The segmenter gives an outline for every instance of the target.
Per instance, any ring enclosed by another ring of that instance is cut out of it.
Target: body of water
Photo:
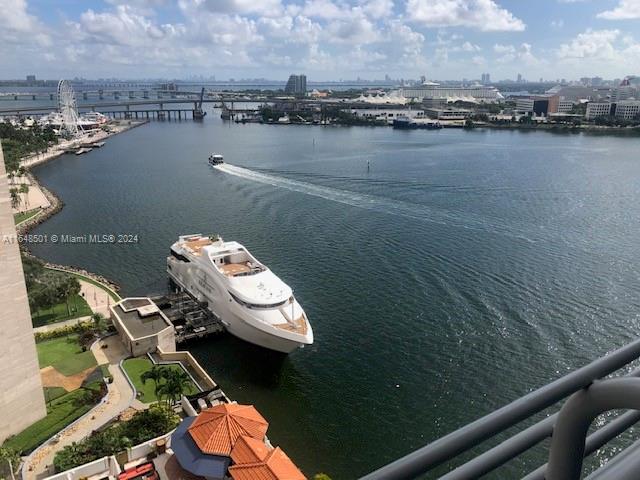
[[[271,423],[269,434],[309,476],[322,470],[339,480],[352,479],[417,448],[638,336],[639,316],[640,163],[637,157],[638,139],[597,136],[486,130],[396,131],[386,128],[349,128],[226,124],[214,116],[202,122],[152,123],[109,139],[105,147],[82,156],[67,155],[34,170],[37,176],[66,202],[63,210],[34,231],[47,234],[127,233],[139,235],[138,245],[32,245],[33,253],[53,262],[81,266],[118,282],[125,296],[159,292],[166,288],[165,259],[178,234],[215,233],[242,243],[294,289],[313,326],[316,344],[283,358],[227,336],[191,345],[190,349],[233,399],[255,405]],[[220,172],[205,163],[211,152],[223,153],[228,164]],[[502,472],[508,479],[526,468],[517,463]]]

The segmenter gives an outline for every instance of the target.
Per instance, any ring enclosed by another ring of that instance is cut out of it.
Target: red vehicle
[[[152,462],[148,462],[127,470],[119,474],[118,480],[159,480],[158,474],[156,471]]]

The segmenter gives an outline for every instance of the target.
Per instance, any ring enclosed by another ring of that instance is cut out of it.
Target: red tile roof
[[[203,453],[215,455],[229,456],[238,438],[243,435],[263,440],[268,428],[268,423],[257,411],[252,405],[222,404],[202,411],[188,429],[193,440]]]
[[[305,480],[305,476],[301,472],[283,451],[279,448],[271,449],[262,441],[250,437],[242,436],[238,440],[231,454],[234,465],[229,468],[229,472],[234,480]]]
[[[256,463],[265,460],[271,450],[262,440],[258,440],[251,437],[241,436],[237,441],[231,453],[231,457],[235,465],[236,464]]]

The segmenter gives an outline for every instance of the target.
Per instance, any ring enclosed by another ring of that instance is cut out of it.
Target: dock
[[[173,325],[175,329],[175,338],[176,344],[180,344],[192,340],[204,338],[208,336],[220,334],[224,332],[225,328],[220,319],[214,314],[203,304],[195,299],[185,292],[178,292],[152,296],[149,297],[166,316]]]

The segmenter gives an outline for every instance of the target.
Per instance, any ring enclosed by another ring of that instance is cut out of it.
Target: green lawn
[[[62,387],[44,387],[44,391],[45,401],[49,403],[69,393]]]
[[[75,295],[69,298],[69,308],[67,307],[67,303],[63,302],[46,309],[41,309],[35,312],[32,312],[32,322],[34,327],[55,323],[79,317],[92,315],[93,313],[86,301],[79,295]]]
[[[45,441],[91,409],[95,403],[85,403],[85,389],[79,389],[61,396],[50,402],[47,406],[47,416],[16,435],[10,438],[4,442],[3,447],[10,447],[15,449],[22,454],[28,454]],[[94,383],[88,386],[95,390],[99,390],[99,383]]]
[[[40,211],[40,207],[23,212],[21,212],[14,214],[14,221],[16,225],[17,225],[22,222],[33,217],[39,213]]]
[[[90,349],[83,353],[77,341],[77,335],[69,335],[71,336],[57,338],[37,343],[36,345],[40,367],[52,366],[61,373],[66,376],[74,375],[91,367],[98,365]]]
[[[140,357],[136,358],[131,358],[124,361],[123,366],[127,374],[133,383],[137,391],[143,394],[137,398],[145,403],[151,403],[159,401],[154,392],[155,388],[153,381],[147,381],[146,385],[142,383],[140,378],[143,373],[151,369],[154,364],[146,357]],[[178,364],[171,364],[169,365],[162,365],[163,368],[184,371]],[[198,392],[197,388],[192,382],[189,389],[189,391],[184,393],[190,395]]]

